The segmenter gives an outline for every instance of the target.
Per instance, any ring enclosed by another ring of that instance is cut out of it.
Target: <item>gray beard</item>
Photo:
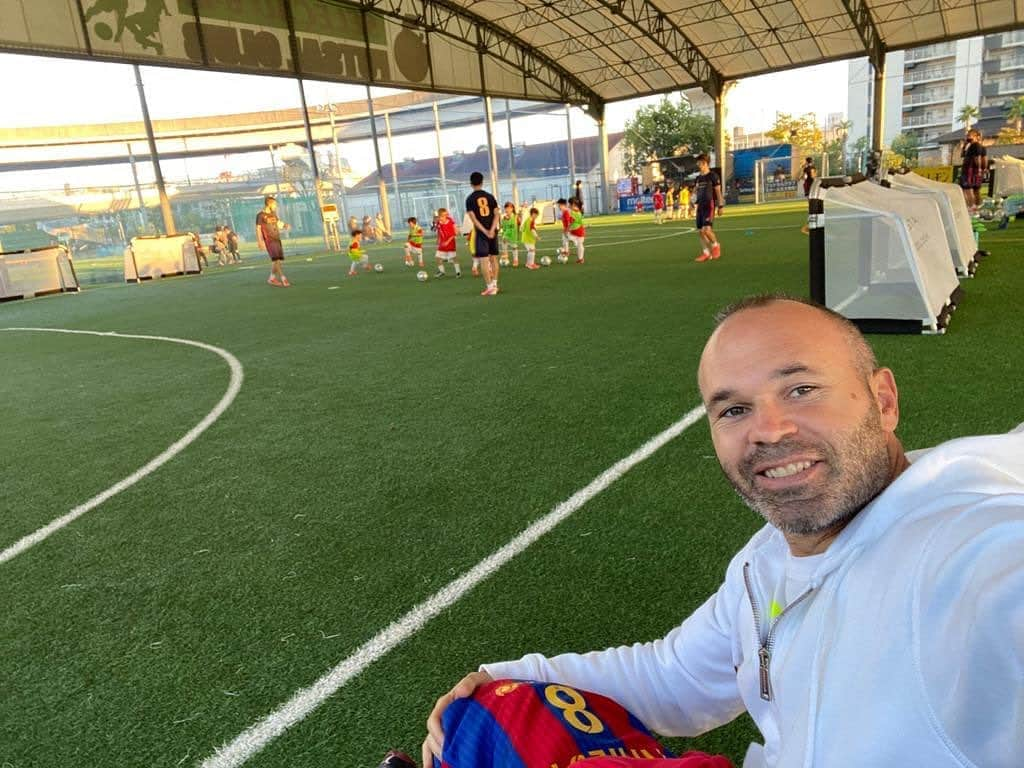
[[[828,444],[818,445],[794,441],[763,447],[742,462],[738,477],[726,471],[729,481],[747,506],[785,534],[808,536],[843,527],[887,486],[889,475],[889,460],[885,436],[878,411],[873,406],[838,449]],[[774,493],[758,492],[755,487],[753,465],[783,457],[801,449],[820,454],[827,467],[828,474],[815,495],[810,489],[800,488]]]

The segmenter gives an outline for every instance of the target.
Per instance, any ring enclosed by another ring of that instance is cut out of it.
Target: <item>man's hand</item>
[[[493,682],[493,678],[485,672],[474,672],[465,677],[450,691],[438,699],[427,721],[427,736],[422,747],[423,768],[433,768],[433,757],[440,758],[443,746],[444,737],[442,726],[442,715],[449,705],[456,699],[470,697],[479,686]]]

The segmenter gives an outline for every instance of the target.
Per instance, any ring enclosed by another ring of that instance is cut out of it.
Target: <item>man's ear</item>
[[[882,426],[886,431],[894,432],[899,422],[899,412],[898,391],[893,372],[887,368],[880,368],[872,374],[871,382],[880,411]]]

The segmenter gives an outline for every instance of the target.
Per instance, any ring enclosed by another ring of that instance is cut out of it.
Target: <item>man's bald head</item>
[[[732,317],[744,311],[770,308],[785,301],[801,305],[816,313],[823,322],[831,323],[842,335],[849,349],[854,368],[867,380],[878,368],[876,356],[861,332],[853,322],[833,310],[805,299],[780,293],[771,293],[748,296],[721,309],[715,316],[716,329],[712,336]]]

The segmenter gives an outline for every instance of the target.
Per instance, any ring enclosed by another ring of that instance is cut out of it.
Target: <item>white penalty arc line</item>
[[[10,327],[0,329],[4,332],[44,332],[169,342],[195,347],[215,353],[227,363],[230,369],[230,380],[226,392],[210,412],[190,430],[156,457],[127,477],[33,533],[26,536],[0,552],[0,564],[7,562],[60,530],[117,494],[131,487],[179,454],[220,418],[238,394],[244,377],[242,365],[234,355],[216,346],[193,340],[172,337],[54,328]]]
[[[200,764],[201,768],[234,768],[240,766],[319,707],[325,701],[368,667],[415,634],[432,619],[443,612],[632,469],[680,435],[704,416],[704,406],[699,406],[608,469],[479,563],[384,629],[311,685],[298,691],[276,710],[251,726],[230,742],[225,744]]]

